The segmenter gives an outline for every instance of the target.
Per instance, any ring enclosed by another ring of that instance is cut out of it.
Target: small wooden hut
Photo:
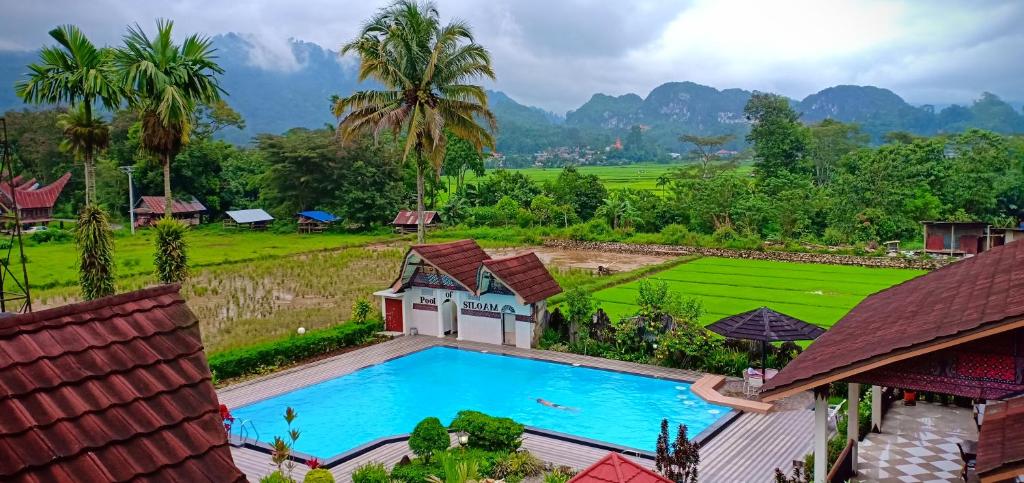
[[[233,228],[246,227],[252,230],[264,230],[273,222],[274,218],[263,209],[247,209],[243,210],[226,211],[227,218],[223,221],[225,228]]]
[[[321,233],[327,230],[332,223],[338,220],[338,217],[328,212],[316,210],[306,211],[297,213],[298,221],[298,233]]]
[[[413,210],[402,210],[396,216],[392,224],[398,233],[412,233],[417,231],[418,227],[418,222],[417,211]],[[425,227],[428,229],[436,227],[441,224],[441,218],[436,211],[424,211],[423,214]]]
[[[17,176],[13,179],[13,183],[0,182],[0,210],[5,214],[12,214],[16,200],[18,211],[18,217],[22,224],[46,224],[53,220],[53,209],[59,196],[71,177],[72,173],[68,172],[49,185],[42,186],[34,178],[25,180],[22,176]]]
[[[144,227],[153,225],[164,216],[165,208],[165,198],[161,196],[143,196],[136,203],[135,210],[135,227]],[[201,223],[201,217],[206,211],[206,207],[193,197],[190,197],[190,201],[179,199],[172,200],[172,217],[188,225],[197,225]]]

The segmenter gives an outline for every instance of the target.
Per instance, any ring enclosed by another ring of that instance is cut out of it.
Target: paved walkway
[[[364,367],[437,345],[448,345],[462,348],[508,354],[654,376],[694,381],[702,375],[696,372],[551,351],[523,349],[424,336],[403,336],[393,340],[227,387],[218,391],[220,402],[232,407],[238,407],[349,373]],[[775,467],[789,468],[792,460],[801,459],[810,450],[813,419],[813,413],[808,408],[760,415],[745,413],[705,445],[701,452],[701,482],[769,481]],[[524,436],[523,447],[545,461],[578,469],[587,467],[608,452],[576,443],[530,434]],[[331,469],[338,482],[349,482],[352,469],[367,462],[381,462],[390,467],[411,452],[404,441],[383,446]],[[267,454],[244,448],[231,448],[236,464],[254,481],[275,470]],[[305,474],[305,465],[297,465],[295,477]],[[641,464],[654,465],[652,461],[640,459]]]
[[[978,434],[970,409],[920,402],[915,406],[907,407],[898,402],[888,411],[882,424],[883,433],[870,433],[859,446],[859,475],[856,481],[890,483],[938,482],[959,482],[962,462],[956,443],[966,440],[977,440]]]

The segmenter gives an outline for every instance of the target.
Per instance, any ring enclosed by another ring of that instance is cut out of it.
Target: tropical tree
[[[78,108],[62,120],[62,128],[68,142],[67,147],[83,160],[84,166],[87,205],[95,202],[95,154],[106,147],[109,139],[109,128],[101,120],[94,118],[93,107],[96,102],[109,109],[115,109],[122,98],[113,63],[113,50],[106,48],[98,48],[74,25],[64,25],[50,31],[49,35],[56,41],[58,45],[44,47],[40,52],[40,62],[28,66],[30,74],[16,85],[16,93],[25,103],[44,104],[55,104],[66,103]]]
[[[156,249],[154,261],[157,277],[160,282],[166,284],[184,282],[188,277],[187,244],[185,237],[186,227],[182,222],[166,216],[155,224],[156,239],[155,241]]]
[[[143,149],[159,157],[163,170],[165,205],[165,216],[170,217],[172,202],[170,164],[183,146],[189,142],[197,107],[204,104],[212,105],[220,100],[221,89],[216,76],[224,71],[216,62],[211,39],[194,34],[186,37],[180,45],[172,42],[173,21],[157,20],[157,34],[151,38],[137,25],[129,28],[122,47],[117,50],[116,62],[120,70],[121,81],[127,91],[129,102],[141,117],[141,143]]]
[[[684,134],[679,137],[680,142],[694,145],[693,154],[697,155],[701,163],[702,176],[706,178],[711,176],[711,171],[712,163],[720,158],[716,153],[721,147],[735,139],[735,135],[729,134],[710,136],[702,136],[691,134]]]
[[[488,50],[475,42],[469,25],[458,20],[442,26],[435,4],[401,0],[381,10],[366,23],[357,37],[341,47],[341,54],[356,53],[360,58],[359,80],[373,79],[382,86],[382,90],[363,90],[335,100],[333,112],[340,119],[338,133],[345,142],[367,133],[378,135],[384,130],[405,136],[403,161],[414,155],[417,182],[418,241],[424,243],[424,173],[430,167],[438,177],[444,160],[447,146],[446,131],[468,142],[479,152],[485,147],[494,148],[493,132],[496,128],[495,118],[487,106],[487,94],[481,86],[470,84],[478,78],[495,78]],[[481,120],[489,127],[479,125]]]

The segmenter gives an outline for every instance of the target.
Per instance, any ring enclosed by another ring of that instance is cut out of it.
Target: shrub
[[[520,480],[530,477],[538,476],[544,471],[544,463],[536,457],[527,451],[518,451],[510,453],[504,458],[497,462],[493,469],[491,476],[498,479]]]
[[[388,483],[390,479],[388,471],[382,463],[371,462],[360,466],[355,469],[352,474],[353,483]],[[308,475],[307,480],[308,483]]]
[[[279,470],[260,478],[259,483],[293,483],[291,479],[288,478]]]
[[[373,309],[373,305],[369,301],[364,298],[360,298],[354,303],[352,311],[353,315],[353,319],[357,322],[365,322]]]
[[[307,472],[303,480],[303,483],[335,483],[335,479],[328,469],[314,469]],[[355,483],[387,483],[387,471],[381,466],[384,477],[383,479],[366,479],[360,480],[356,479],[359,468],[352,475]]]
[[[517,450],[521,444],[521,439],[524,429],[522,425],[509,418],[493,417],[477,411],[463,410],[458,413],[450,425],[450,429],[467,432],[469,436],[468,447],[477,448],[492,451],[506,451],[511,452]]]
[[[56,229],[50,229],[33,233],[29,238],[31,242],[39,244],[51,242],[65,242],[70,240],[74,237],[70,233],[64,230]]]
[[[564,471],[556,468],[556,469],[544,475],[544,483],[567,483],[571,479],[573,475],[569,472]]]
[[[282,340],[273,341],[213,354],[209,359],[209,366],[218,379],[222,380],[260,372],[267,369],[328,353],[335,350],[361,343],[369,338],[376,332],[382,329],[380,321],[368,321],[363,323],[351,322],[325,329],[308,332],[301,336],[292,336]]]
[[[392,470],[390,477],[392,480],[403,481],[409,483],[422,483],[431,476],[437,476],[441,474],[440,466],[435,463],[427,464],[423,460],[417,459],[408,464],[395,466]]]
[[[187,245],[184,239],[186,228],[184,224],[174,219],[164,218],[155,224],[156,240],[155,266],[158,280],[162,283],[181,283],[188,277],[187,251]]]
[[[416,425],[409,439],[408,443],[412,451],[418,456],[428,461],[430,460],[430,456],[436,451],[445,451],[450,445],[450,438],[448,433],[437,417],[429,417],[424,419]]]
[[[80,256],[79,275],[83,298],[90,300],[114,294],[114,262],[113,257],[114,243],[105,211],[94,205],[87,205],[82,211],[76,231],[76,241]]]

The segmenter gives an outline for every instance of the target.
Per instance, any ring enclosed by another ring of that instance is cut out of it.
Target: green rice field
[[[651,276],[648,280],[667,282],[671,290],[685,297],[694,297],[702,300],[705,312],[701,322],[708,324],[723,317],[765,306],[826,328],[831,326],[868,295],[925,273],[921,270],[894,269],[719,258],[699,258]],[[593,298],[613,319],[633,315],[635,308],[638,281],[598,291]]]
[[[609,190],[626,188],[661,191],[657,183],[658,178],[684,165],[682,164],[633,164],[618,166],[582,166],[577,168],[581,173],[597,175]],[[525,174],[538,183],[554,180],[563,169],[553,167],[551,168],[529,168],[509,169]],[[753,169],[749,163],[745,163],[738,168],[739,173],[748,173]],[[471,173],[466,178],[467,182],[476,183],[479,179]],[[494,171],[490,169],[485,176]]]

